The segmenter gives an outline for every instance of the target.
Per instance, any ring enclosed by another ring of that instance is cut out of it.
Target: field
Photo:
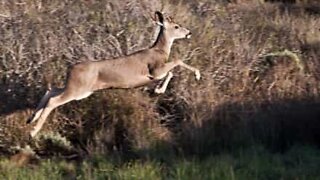
[[[9,1],[3,0],[0,4],[0,179],[7,179],[220,179],[320,179],[320,60],[320,2],[308,0],[287,3],[271,1],[183,0],[174,1],[138,0],[125,1],[93,0],[60,0],[56,1],[34,0]],[[175,42],[169,59],[178,58],[201,70],[202,79],[197,82],[193,74],[178,66],[173,72],[174,76],[165,94],[159,95],[152,92],[157,82],[144,87],[126,90],[122,89],[102,90],[81,101],[73,101],[54,110],[38,136],[31,140],[28,135],[34,124],[27,125],[26,121],[31,115],[49,83],[63,88],[69,67],[79,62],[103,60],[125,55],[150,46],[156,37],[157,27],[150,17],[158,9],[174,17],[175,21],[192,31],[192,38]]]

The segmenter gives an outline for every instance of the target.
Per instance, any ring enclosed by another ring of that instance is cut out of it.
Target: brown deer
[[[145,85],[151,82],[166,78],[162,86],[155,89],[155,93],[164,93],[170,80],[173,75],[170,71],[177,66],[182,66],[194,72],[198,81],[200,78],[200,71],[197,69],[186,64],[180,60],[176,60],[169,62],[167,62],[174,39],[190,38],[191,34],[189,30],[180,26],[169,17],[165,17],[161,12],[157,11],[154,19],[160,27],[160,30],[156,40],[150,48],[139,51],[127,56],[121,57],[114,59],[98,61],[85,62],[74,65],[71,69],[64,88],[49,88],[41,100],[33,115],[27,120],[27,124],[39,120],[30,134],[32,138],[39,132],[51,111],[56,108],[73,100],[79,100],[90,96],[93,92],[101,89],[118,88],[126,89],[133,88]]]

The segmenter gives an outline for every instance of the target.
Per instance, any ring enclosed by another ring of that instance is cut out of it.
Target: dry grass
[[[82,61],[107,59],[127,54],[149,46],[154,38],[155,27],[149,19],[149,13],[162,8],[166,12],[175,16],[176,21],[191,29],[194,35],[192,39],[177,42],[174,46],[172,57],[185,59],[187,63],[199,68],[204,76],[200,82],[196,82],[193,75],[181,69],[174,70],[175,76],[166,94],[157,96],[142,88],[131,90],[108,90],[99,92],[84,100],[65,105],[54,112],[45,125],[42,133],[55,132],[70,141],[72,148],[68,153],[75,153],[82,157],[93,154],[108,154],[113,153],[128,157],[148,157],[153,155],[160,156],[167,153],[202,156],[222,151],[235,149],[255,144],[261,144],[272,150],[283,151],[297,143],[319,145],[320,133],[319,112],[319,82],[320,14],[312,10],[320,6],[316,2],[311,10],[307,3],[293,4],[276,4],[257,2],[228,3],[222,0],[213,2],[209,0],[193,1],[126,1],[120,2],[106,1],[52,1],[26,0],[20,3],[5,1],[0,4],[0,129],[0,150],[2,154],[11,154],[15,152],[14,146],[23,146],[27,143],[26,134],[30,128],[24,123],[45,90],[45,78],[59,86],[63,85],[66,69],[71,65]],[[51,155],[64,154],[64,148],[53,148],[45,142],[39,141],[30,143],[37,153],[43,155]],[[52,153],[53,149],[60,153]]]

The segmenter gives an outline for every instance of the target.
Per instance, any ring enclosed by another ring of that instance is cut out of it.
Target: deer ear
[[[165,18],[166,20],[166,21],[170,22],[174,22],[173,17],[169,16]]]
[[[163,14],[159,11],[156,11],[155,14],[155,18],[157,22],[158,23],[163,24],[164,20]]]

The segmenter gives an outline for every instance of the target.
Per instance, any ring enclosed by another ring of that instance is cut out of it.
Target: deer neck
[[[171,49],[174,39],[168,37],[168,35],[166,33],[164,28],[162,27],[160,27],[160,31],[155,42],[151,48],[153,48],[158,51],[165,53],[166,57],[166,59],[168,59],[170,54]]]

